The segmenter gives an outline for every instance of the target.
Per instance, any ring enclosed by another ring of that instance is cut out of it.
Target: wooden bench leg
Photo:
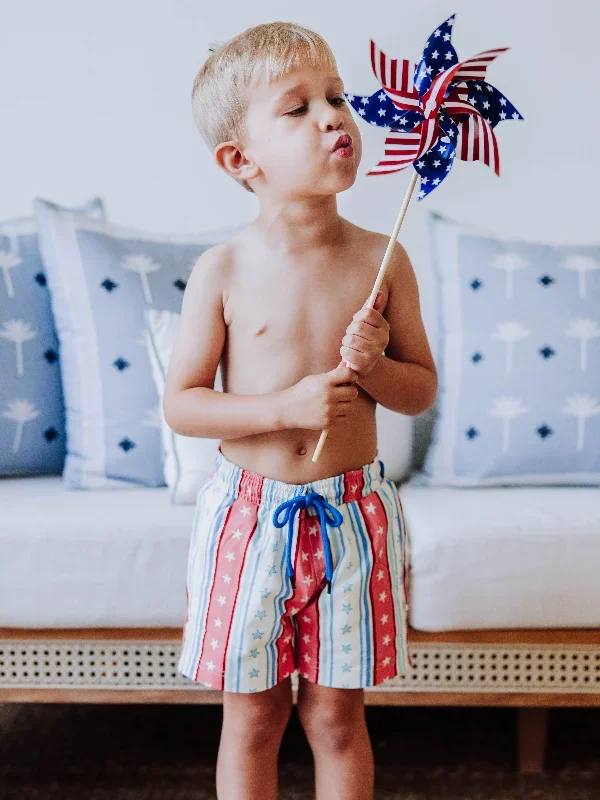
[[[530,707],[518,707],[519,766],[521,773],[543,773],[544,767],[549,716],[549,708],[532,706]]]

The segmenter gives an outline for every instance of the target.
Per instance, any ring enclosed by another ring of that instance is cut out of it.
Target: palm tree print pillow
[[[431,485],[463,486],[527,484],[536,485],[600,485],[600,245],[552,245],[513,240],[476,231],[432,213],[430,227],[438,306],[438,365],[440,380],[433,439],[424,464],[424,480]]]
[[[66,487],[74,489],[152,487],[165,486],[161,432],[160,400],[154,383],[146,345],[145,310],[152,308],[180,313],[182,298],[190,272],[199,256],[204,250],[229,238],[235,230],[231,228],[192,237],[163,236],[93,220],[84,220],[39,199],[34,204],[61,353],[61,371],[65,398],[67,446],[63,476]]]
[[[59,348],[53,317],[45,269],[39,249],[37,225],[31,217],[0,223],[0,476],[11,476],[62,473],[65,457],[66,439]],[[104,213],[102,201],[97,197],[76,211],[83,215],[102,217]]]

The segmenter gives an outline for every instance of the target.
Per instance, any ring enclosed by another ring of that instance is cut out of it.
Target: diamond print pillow
[[[424,476],[429,484],[455,486],[500,485],[600,485],[600,245],[554,245],[513,240],[480,232],[432,214],[430,228],[437,289],[439,342],[438,347],[439,389],[433,439],[424,464]]]
[[[187,279],[196,260],[205,249],[228,239],[237,230],[232,228],[194,237],[159,236],[98,221],[86,221],[39,198],[34,204],[62,356],[61,366],[66,408],[67,449],[63,474],[66,487],[74,489],[165,485],[162,461],[160,402],[153,379],[146,346],[144,311],[150,308],[179,312]]]
[[[65,428],[63,395],[59,361],[59,345],[53,318],[46,274],[39,248],[37,225],[32,217],[0,222],[0,476],[11,476],[61,473],[65,458]],[[103,217],[104,211],[101,199],[97,197],[75,211],[79,214],[97,218]]]

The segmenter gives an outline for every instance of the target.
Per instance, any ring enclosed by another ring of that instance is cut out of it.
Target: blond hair
[[[328,44],[319,34],[298,24],[283,22],[273,22],[251,27],[224,43],[212,45],[211,54],[204,63],[195,78],[191,94],[193,118],[200,133],[212,152],[220,143],[244,137],[247,105],[247,89],[254,79],[261,78],[270,83],[280,78],[296,68],[308,65],[314,67],[325,66],[337,70],[336,60]],[[253,191],[245,181],[237,181],[249,191]]]

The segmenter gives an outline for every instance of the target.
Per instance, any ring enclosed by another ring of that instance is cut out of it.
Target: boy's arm
[[[396,242],[386,272],[389,281],[388,300],[382,317],[389,323],[389,341],[384,354],[380,356],[371,370],[364,377],[359,373],[358,384],[384,407],[406,415],[415,415],[421,413],[433,405],[437,391],[437,373],[421,317],[418,287],[412,264],[404,248]]]
[[[213,390],[215,379],[225,341],[226,329],[223,310],[224,305],[223,292],[228,265],[220,247],[214,247],[204,252],[194,266],[183,295],[180,324],[168,367],[163,402],[165,419],[170,428],[181,435],[208,438],[235,438],[278,429],[280,423],[277,404],[271,394],[253,395],[235,395]]]

